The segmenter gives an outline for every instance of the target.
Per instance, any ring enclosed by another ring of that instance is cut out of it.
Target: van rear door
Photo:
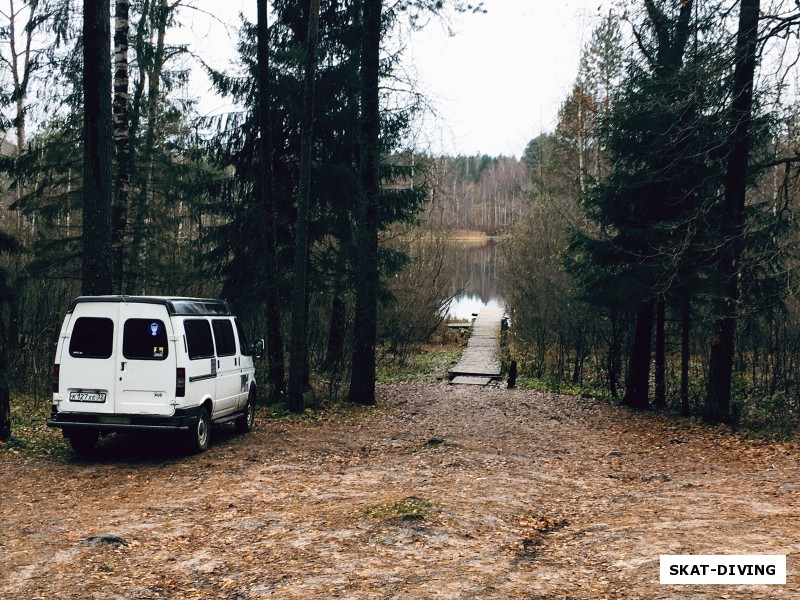
[[[122,303],[120,310],[120,330],[117,366],[118,370],[117,401],[116,413],[170,416],[174,413],[174,399],[176,383],[176,355],[172,325],[166,307],[160,304],[134,303]]]
[[[60,387],[62,398],[58,410],[65,412],[113,414],[115,410],[115,392],[117,353],[119,303],[77,303],[64,329],[61,344],[61,356],[56,358],[60,365]]]

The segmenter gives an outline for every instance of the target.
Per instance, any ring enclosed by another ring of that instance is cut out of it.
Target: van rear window
[[[214,319],[212,323],[216,345],[217,355],[221,357],[224,356],[231,356],[236,354],[236,344],[233,329],[230,320],[222,319]]]
[[[71,356],[79,358],[92,358],[107,359],[113,354],[113,321],[107,318],[91,317],[79,317],[75,323],[70,340],[69,351]]]
[[[207,320],[203,319],[186,319],[184,322],[184,329],[186,337],[189,359],[214,358],[214,347],[211,333],[211,329]]]
[[[129,319],[124,323],[123,334],[123,354],[127,359],[142,360],[164,360],[168,355],[168,339],[164,324],[161,320],[147,319]]]

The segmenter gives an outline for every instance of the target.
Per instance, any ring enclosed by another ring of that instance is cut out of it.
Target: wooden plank
[[[500,378],[500,362],[497,356],[502,321],[504,316],[503,308],[485,307],[480,312],[474,322],[469,340],[460,360],[449,372],[450,379],[460,376],[488,377],[493,379]]]

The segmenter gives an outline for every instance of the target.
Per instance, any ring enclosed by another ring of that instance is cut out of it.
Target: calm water
[[[455,297],[450,307],[449,314],[455,319],[470,319],[473,313],[476,313],[485,306],[505,307],[500,283],[497,273],[497,262],[498,258],[497,245],[494,241],[484,245],[468,244],[454,244],[458,268],[457,274],[453,286],[453,293],[466,284],[465,289]]]

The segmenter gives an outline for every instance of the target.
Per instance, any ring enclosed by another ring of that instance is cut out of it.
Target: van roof
[[[175,297],[149,296],[110,295],[108,296],[81,296],[72,301],[68,312],[73,312],[77,304],[82,303],[102,302],[111,303],[131,303],[154,304],[165,306],[170,315],[218,315],[228,316],[232,314],[226,301],[215,299]]]

